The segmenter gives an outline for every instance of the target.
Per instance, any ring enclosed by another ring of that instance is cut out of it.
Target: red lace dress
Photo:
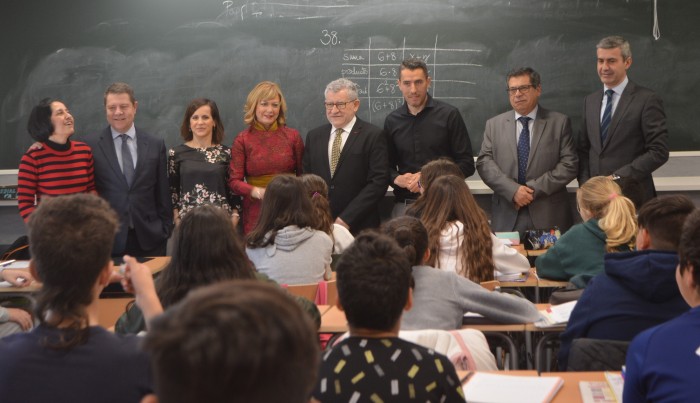
[[[283,174],[289,174],[302,175],[303,142],[297,130],[283,126],[270,131],[259,130],[251,126],[238,134],[233,143],[231,150],[229,185],[235,194],[242,196],[242,218],[244,233],[248,233],[255,227],[260,211],[261,201],[250,196],[255,183],[268,183],[274,175]]]

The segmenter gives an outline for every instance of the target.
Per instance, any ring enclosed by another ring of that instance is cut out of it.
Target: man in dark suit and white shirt
[[[100,132],[89,135],[84,139],[93,151],[96,187],[99,195],[107,200],[119,216],[120,224],[119,231],[115,239],[112,254],[116,256],[126,254],[134,256],[163,256],[166,252],[166,244],[173,225],[173,212],[167,178],[166,148],[163,140],[155,137],[134,126],[134,120],[138,105],[131,87],[124,83],[114,83],[107,88],[104,97],[108,127]]]
[[[306,137],[303,167],[304,173],[313,173],[323,178],[328,185],[331,210],[336,223],[345,226],[354,234],[366,228],[377,227],[380,223],[378,205],[386,193],[389,176],[386,140],[381,129],[356,117],[360,104],[357,84],[342,78],[328,84],[325,90],[325,111],[329,123],[310,131]]]
[[[627,78],[627,71],[633,62],[629,42],[620,36],[611,36],[603,39],[597,45],[597,72],[604,86],[603,91],[599,90],[587,96],[584,101],[583,123],[578,140],[579,167],[578,180],[580,185],[593,176],[610,176],[614,179],[629,177],[639,182],[644,189],[643,202],[656,196],[652,173],[668,160],[668,135],[666,127],[666,118],[661,99],[651,90],[637,85]]]
[[[540,74],[528,67],[512,70],[507,77],[507,90],[513,110],[499,115],[487,121],[481,150],[477,162],[477,169],[482,180],[493,190],[491,223],[493,231],[518,231],[522,237],[526,229],[542,229],[557,226],[565,232],[572,224],[572,213],[569,204],[566,185],[577,176],[578,161],[569,118],[563,114],[542,108],[538,103],[542,91]]]

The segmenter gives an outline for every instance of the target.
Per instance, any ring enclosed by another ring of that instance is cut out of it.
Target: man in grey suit
[[[491,226],[494,231],[518,231],[522,237],[525,230],[547,228],[557,225],[563,232],[572,225],[572,215],[568,200],[566,185],[577,176],[578,160],[571,132],[571,125],[568,117],[560,113],[547,110],[537,104],[542,91],[540,75],[529,67],[512,70],[507,77],[507,90],[513,110],[501,114],[487,121],[481,150],[477,162],[477,169],[482,180],[493,190]]]
[[[163,256],[166,252],[166,244],[173,225],[173,212],[167,178],[166,148],[163,139],[157,138],[134,126],[134,120],[138,105],[131,87],[124,83],[114,83],[107,88],[104,97],[107,118],[109,126],[100,132],[89,135],[84,140],[91,148],[93,152],[96,188],[99,195],[106,199],[119,216],[120,226],[114,242],[112,253],[115,257],[125,254],[133,256]]]
[[[603,91],[599,90],[587,96],[584,102],[583,121],[578,140],[578,153],[580,162],[578,177],[579,184],[583,184],[592,176],[609,176],[613,179],[624,178],[631,178],[639,182],[644,190],[642,203],[656,196],[652,173],[668,160],[668,135],[666,127],[666,118],[661,99],[651,90],[637,85],[628,79],[627,71],[633,62],[629,42],[620,36],[611,36],[603,39],[597,44],[597,72],[604,86]]]

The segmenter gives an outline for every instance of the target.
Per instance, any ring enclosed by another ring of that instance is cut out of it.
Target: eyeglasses
[[[347,104],[350,103],[357,101],[355,100],[350,100],[352,101],[340,102],[333,103],[331,102],[325,102],[324,104],[325,108],[329,111],[333,109],[333,107],[335,107],[339,110],[343,110],[345,109]]]
[[[521,94],[527,94],[530,90],[530,89],[535,87],[532,85],[523,85],[525,86],[513,87],[507,88],[506,91],[511,95],[515,95],[519,90]]]

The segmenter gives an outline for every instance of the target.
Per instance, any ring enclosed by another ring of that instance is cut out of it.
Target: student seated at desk
[[[626,371],[623,397],[624,403],[647,402],[687,402],[698,401],[700,394],[700,383],[697,378],[700,373],[700,210],[695,210],[687,219],[683,227],[679,248],[679,264],[676,270],[675,277],[682,296],[693,309],[670,321],[643,332],[633,340],[627,352]]]
[[[212,205],[203,205],[191,209],[182,219],[176,228],[173,238],[173,253],[170,263],[158,276],[155,282],[157,293],[163,306],[167,308],[183,299],[190,291],[200,287],[228,280],[241,279],[257,280],[275,283],[265,275],[257,273],[245,254],[240,238],[226,210]],[[115,331],[120,334],[135,334],[146,329],[142,311],[136,306],[132,305],[117,321]],[[320,313],[313,303],[303,298],[296,298],[298,302],[320,326]]]
[[[31,315],[23,309],[13,308],[8,308],[0,307],[0,338],[4,337],[11,334],[17,333],[31,329],[33,325]],[[25,270],[4,269],[0,269],[0,281],[7,281],[15,287],[25,287],[32,283],[33,279],[30,273]]]
[[[310,200],[300,179],[289,175],[278,175],[268,184],[263,197],[261,212],[256,225],[246,238],[246,253],[258,271],[281,284],[293,285],[314,283],[331,278],[331,258],[333,243],[329,235],[314,228],[317,220]]]
[[[477,283],[493,280],[500,274],[526,273],[531,268],[528,260],[516,250],[507,246],[503,241],[492,234],[486,215],[476,202],[463,178],[452,175],[446,175],[434,179],[427,186],[425,191],[414,205],[407,210],[407,214],[419,218],[428,231],[430,256],[427,264],[446,271],[452,271]]]
[[[337,307],[345,312],[349,327],[350,337],[344,340],[323,356],[318,382],[312,396],[319,402],[375,401],[394,402],[414,401],[449,402],[464,402],[461,386],[452,363],[444,356],[426,348],[398,338],[402,311],[410,309],[412,304],[411,281],[411,265],[398,245],[389,237],[371,232],[360,234],[344,253],[336,269],[339,301]]]
[[[684,195],[671,195],[651,199],[639,211],[637,236],[636,241],[637,251],[605,255],[604,272],[593,278],[583,292],[571,315],[565,331],[561,336],[559,359],[560,369],[566,370],[570,363],[574,369],[580,364],[567,361],[572,340],[579,338],[587,338],[607,340],[629,341],[642,331],[676,317],[688,310],[688,305],[683,299],[676,284],[675,274],[678,263],[677,252],[681,235],[679,231],[688,216],[695,208],[693,202]],[[610,369],[619,370],[623,362],[618,367]]]
[[[106,201],[90,193],[45,199],[29,218],[28,235],[32,258],[29,268],[33,276],[44,284],[37,296],[35,312],[40,324],[30,332],[11,335],[0,340],[0,400],[6,403],[111,401],[137,402],[151,390],[150,367],[147,356],[139,350],[137,338],[117,336],[98,326],[97,309],[97,298],[114,273],[110,255],[119,219]],[[125,255],[126,273],[130,281],[126,288],[136,292],[136,300],[148,319],[162,311],[156,296],[150,269]]]
[[[623,196],[619,187],[611,178],[599,176],[591,178],[577,190],[577,206],[584,222],[573,226],[545,254],[538,257],[535,262],[538,276],[544,278],[563,281],[569,281],[577,288],[585,288],[590,279],[603,272],[603,257],[605,253],[629,251],[634,244],[634,237],[637,231],[634,205],[628,198]]]
[[[454,273],[434,268],[425,264],[430,255],[427,231],[418,219],[406,216],[393,219],[382,226],[382,232],[396,240],[413,265],[412,272],[415,283],[413,290],[413,309],[404,313],[401,324],[401,330],[438,329],[446,330],[461,329],[464,314],[468,312],[477,313],[497,322],[506,323],[522,323],[533,322],[539,319],[538,309],[529,301],[512,295],[489,291],[468,279]]]
[[[199,288],[154,320],[151,329],[145,338],[144,348],[151,355],[157,398],[151,394],[141,403],[240,402],[278,402],[301,403],[309,401],[309,395],[315,382],[319,363],[319,352],[316,333],[311,322],[283,291],[269,284],[248,280],[234,280]]]

